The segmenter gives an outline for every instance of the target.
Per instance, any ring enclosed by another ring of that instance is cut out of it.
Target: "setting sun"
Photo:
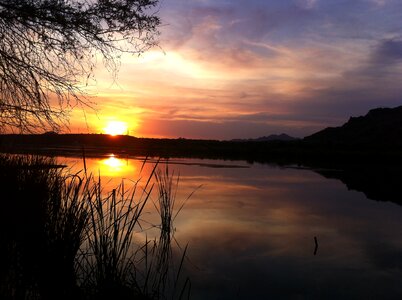
[[[128,127],[126,123],[125,122],[117,121],[110,121],[109,123],[108,121],[106,128],[105,126],[104,131],[105,133],[113,136],[126,134],[128,130]]]

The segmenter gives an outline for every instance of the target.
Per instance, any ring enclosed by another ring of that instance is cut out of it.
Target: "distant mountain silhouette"
[[[384,147],[388,145],[402,147],[402,106],[394,108],[378,108],[370,110],[365,116],[355,117],[351,117],[347,123],[339,127],[330,127],[304,138],[303,141],[313,143],[321,143],[337,145],[363,146]]]
[[[259,137],[254,139],[234,139],[231,141],[240,142],[247,142],[251,141],[256,142],[277,141],[294,141],[299,139],[297,138],[295,138],[288,135],[284,133],[278,135],[277,134],[273,134],[268,136]]]

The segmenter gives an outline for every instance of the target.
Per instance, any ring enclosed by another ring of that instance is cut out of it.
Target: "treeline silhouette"
[[[323,164],[329,167],[334,164],[367,163],[381,164],[386,163],[402,163],[402,147],[397,144],[393,145],[381,143],[363,144],[347,144],[330,141],[306,138],[302,140],[290,141],[267,141],[263,142],[251,141],[240,142],[236,141],[228,141],[181,139],[164,139],[138,138],[130,136],[111,136],[103,134],[46,134],[26,135],[10,134],[8,135],[0,135],[0,148],[1,152],[20,153],[31,153],[53,155],[82,156],[84,151],[86,156],[101,156],[111,153],[118,155],[161,157],[178,157],[210,159],[244,160],[250,162],[267,162],[283,164]]]

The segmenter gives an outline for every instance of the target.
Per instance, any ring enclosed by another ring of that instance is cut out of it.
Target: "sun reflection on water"
[[[108,158],[99,160],[98,163],[98,168],[102,176],[114,177],[125,178],[132,177],[135,175],[136,167],[130,163],[128,159],[117,158],[114,154],[110,154]]]

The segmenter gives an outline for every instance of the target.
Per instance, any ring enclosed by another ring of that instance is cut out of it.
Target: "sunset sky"
[[[329,126],[339,126],[350,117],[365,114],[369,109],[381,106],[394,107],[402,104],[402,1],[398,0],[174,0],[163,0],[159,13],[162,22],[159,48],[155,48],[140,56],[123,56],[117,80],[103,69],[97,70],[96,98],[98,117],[90,110],[86,111],[87,124],[79,108],[73,112],[70,122],[70,132],[102,133],[110,120],[127,123],[129,134],[140,137],[153,137],[218,139],[251,138],[283,132],[298,137],[302,137]]]

